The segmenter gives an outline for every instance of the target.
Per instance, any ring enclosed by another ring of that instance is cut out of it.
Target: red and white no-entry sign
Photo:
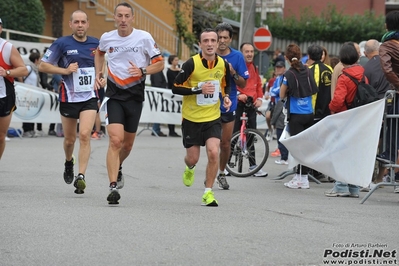
[[[259,51],[264,51],[268,49],[271,45],[272,41],[272,36],[270,31],[266,28],[258,28],[255,32],[253,38],[253,43],[255,48]]]

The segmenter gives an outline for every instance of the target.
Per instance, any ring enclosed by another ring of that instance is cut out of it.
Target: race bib
[[[198,83],[198,87],[200,87],[207,82],[211,82],[215,87],[215,90],[213,94],[200,94],[196,95],[197,103],[199,105],[212,105],[216,104],[219,100],[219,98],[220,84],[218,80],[214,80],[210,81],[202,82]]]
[[[79,68],[77,72],[73,72],[73,77],[74,91],[77,92],[84,92],[91,91],[94,89],[95,73],[95,68],[93,67],[88,67],[86,68]]]

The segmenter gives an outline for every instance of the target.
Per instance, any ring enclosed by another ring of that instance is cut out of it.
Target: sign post
[[[253,38],[253,43],[255,48],[260,52],[259,57],[259,67],[260,71],[262,70],[261,66],[262,60],[262,52],[267,50],[271,45],[272,41],[272,36],[267,26],[259,28],[255,31]]]

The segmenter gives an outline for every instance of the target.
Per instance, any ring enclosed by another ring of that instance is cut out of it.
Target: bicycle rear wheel
[[[232,175],[238,177],[247,177],[252,175],[256,173],[263,167],[267,160],[269,155],[269,146],[267,141],[263,134],[259,131],[255,129],[246,129],[245,132],[247,141],[245,146],[241,148],[240,137],[240,131],[233,133],[231,141],[231,151],[230,158],[226,166],[226,170]]]

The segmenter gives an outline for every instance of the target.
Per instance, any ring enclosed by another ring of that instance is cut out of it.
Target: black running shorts
[[[107,125],[115,123],[124,125],[124,129],[126,132],[133,133],[137,132],[137,130],[142,111],[143,106],[143,102],[140,101],[130,100],[125,101],[113,99],[110,99],[106,102],[107,106],[107,115],[106,117],[107,121]]]
[[[93,110],[97,111],[98,107],[97,98],[93,98],[89,100],[84,102],[71,103],[69,102],[60,102],[60,114],[63,116],[68,118],[79,119],[80,113],[80,112],[88,110]]]
[[[9,115],[14,111],[16,110],[16,106],[15,104],[16,100],[16,96],[14,91],[13,93],[6,96],[7,97],[0,98],[0,117],[5,117]]]
[[[186,149],[196,145],[199,146],[205,146],[206,141],[210,138],[214,137],[215,138],[221,139],[221,119],[219,118],[213,121],[197,123],[189,121],[190,120],[183,119],[182,123],[183,145]]]
[[[221,116],[221,122],[224,123],[228,123],[234,121],[235,121],[236,111],[232,111],[234,112],[222,113]]]

